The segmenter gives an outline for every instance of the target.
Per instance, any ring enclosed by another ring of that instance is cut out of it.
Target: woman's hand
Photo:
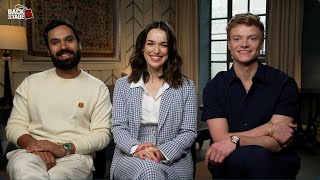
[[[160,161],[165,159],[161,151],[155,146],[151,143],[146,143],[139,145],[136,151],[133,155],[133,156],[141,159],[144,160],[145,157],[151,160],[153,160],[159,163]]]
[[[143,143],[138,146],[135,152],[141,151],[142,150],[148,147],[154,147],[154,144],[149,142],[145,143]]]

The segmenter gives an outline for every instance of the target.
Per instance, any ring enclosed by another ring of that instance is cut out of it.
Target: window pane
[[[226,62],[227,60],[227,54],[212,53],[211,56],[211,61],[222,61]]]
[[[233,16],[240,13],[244,13],[248,12],[248,0],[233,0],[232,3],[233,3],[232,6],[232,16]]]
[[[264,25],[265,30],[266,32],[266,16],[259,16],[261,21]]]
[[[226,29],[225,29],[227,25],[227,19],[223,19],[219,20],[212,20],[211,29],[211,35],[212,33],[211,38],[212,40],[216,40],[227,39],[227,36]]]
[[[214,76],[215,77],[216,74],[221,71],[226,71],[227,69],[227,64],[225,63],[211,63],[211,80]]]
[[[264,38],[266,38],[266,16],[265,15],[263,16],[259,16],[262,23],[263,23],[264,27]]]
[[[229,67],[230,70],[233,65],[233,62],[228,63],[230,64]]]
[[[258,58],[260,62],[265,63],[266,61],[266,56],[265,58],[266,54],[266,51],[265,53],[266,47],[266,41],[264,41],[264,45],[262,49],[262,51],[261,49],[258,57]]]
[[[266,14],[266,0],[254,0],[250,1],[250,12],[253,14]]]
[[[225,41],[212,41],[211,44],[211,53],[227,53],[227,42]]]
[[[227,0],[212,0],[212,18],[222,18],[227,17]]]
[[[266,48],[266,41],[264,41],[264,44],[262,50],[261,49],[260,54],[265,54]]]

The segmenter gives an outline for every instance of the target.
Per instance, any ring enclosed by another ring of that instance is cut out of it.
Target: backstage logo
[[[14,9],[8,9],[8,19],[23,19],[27,20],[28,19],[32,19],[34,17],[33,14],[32,9],[30,9],[23,5],[18,4],[16,5],[15,5]]]

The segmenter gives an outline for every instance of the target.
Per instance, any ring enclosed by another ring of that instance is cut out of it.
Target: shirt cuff
[[[130,155],[134,154],[138,146],[139,145],[136,145],[132,147],[131,146]]]
[[[165,160],[160,161],[165,164],[169,163],[169,159],[170,160],[161,150],[161,152],[163,155],[165,159]]]

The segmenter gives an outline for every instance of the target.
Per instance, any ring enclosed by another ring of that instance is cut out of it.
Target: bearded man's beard
[[[79,49],[75,52],[69,49],[63,49],[58,52],[57,52],[55,56],[51,55],[51,58],[54,66],[59,69],[65,70],[69,70],[75,67],[79,64],[81,58],[81,54]],[[73,57],[66,59],[62,59],[64,60],[59,59],[58,57],[62,55],[64,53],[68,53],[74,56]]]

